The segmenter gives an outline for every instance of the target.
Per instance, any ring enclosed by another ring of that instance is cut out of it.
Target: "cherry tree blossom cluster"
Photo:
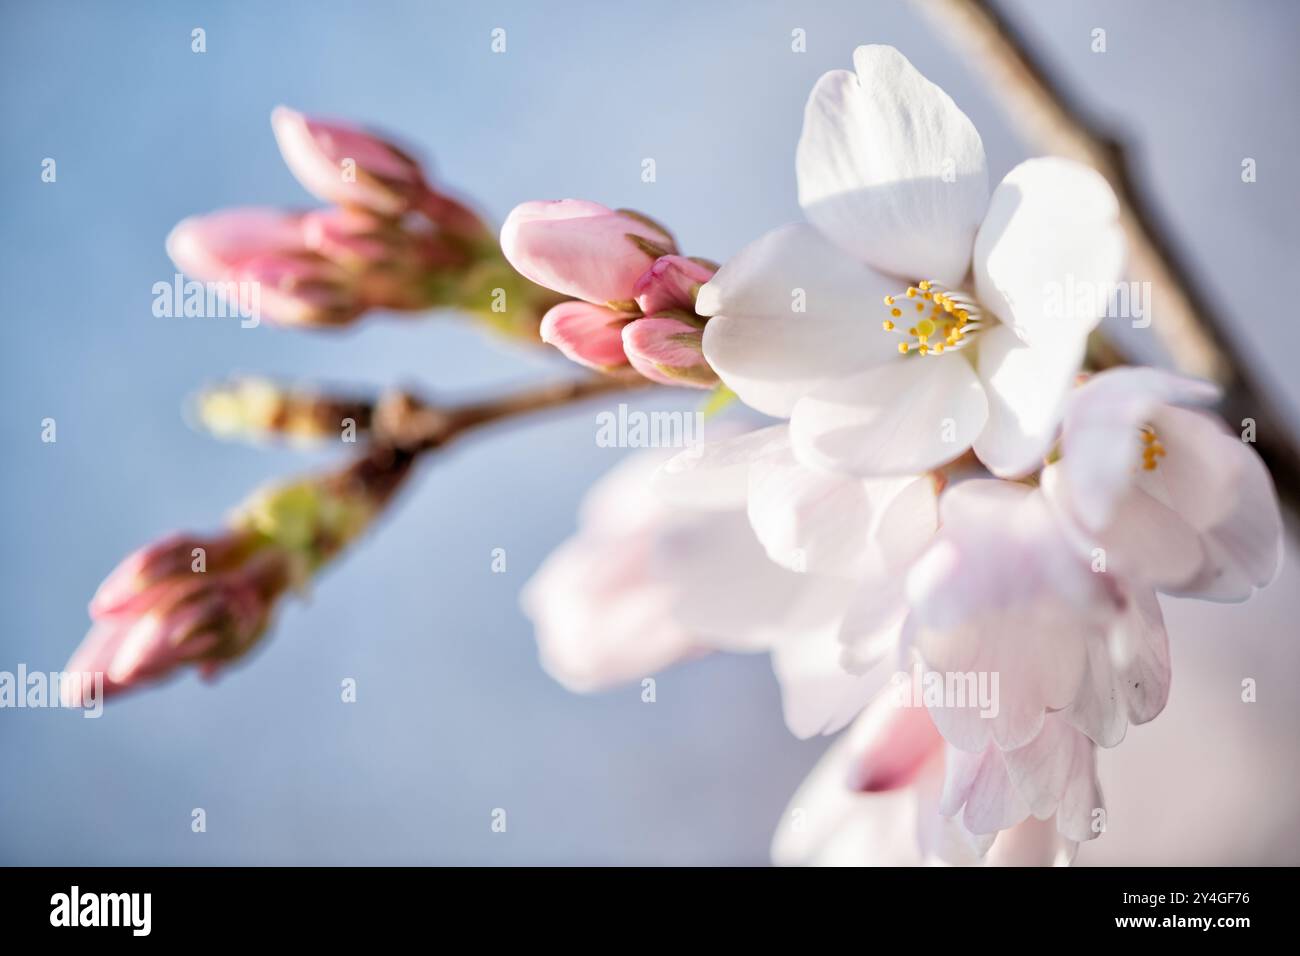
[[[576,533],[545,561],[521,594],[548,673],[583,693],[646,678],[677,662],[716,651],[770,653],[790,731],[801,737],[840,733],[781,819],[772,850],[778,863],[1063,864],[1106,827],[1095,756],[1165,708],[1173,667],[1158,595],[1241,603],[1277,575],[1283,532],[1273,481],[1252,447],[1212,414],[1217,387],[1150,367],[1096,367],[1089,348],[1126,263],[1119,204],[1103,176],[1061,157],[1028,159],[991,188],[981,136],[955,102],[891,47],[865,46],[811,90],[794,165],[803,220],[768,231],[721,265],[683,252],[668,229],[643,214],[576,199],[525,202],[510,212],[497,239],[468,205],[431,186],[421,164],[386,138],[280,108],[272,122],[283,156],[299,180],[330,207],[309,211],[235,209],[184,220],[167,240],[176,266],[198,281],[259,282],[271,321],[293,326],[343,327],[371,310],[414,312],[453,306],[523,340],[546,343],[598,376],[533,394],[446,409],[400,393],[377,403],[245,382],[206,394],[198,418],[220,435],[328,441],[346,421],[368,442],[349,465],[256,494],[216,534],[171,536],[132,555],[108,577],[90,605],[94,625],[68,669],[102,671],[114,692],[193,666],[214,675],[258,643],[280,599],[304,586],[384,511],[419,457],[475,425],[645,383],[711,390],[751,410],[717,422],[713,442],[631,455],[589,491]]]
[[[1117,200],[1094,170],[1057,157],[1019,164],[990,192],[981,137],[953,100],[889,46],[858,48],[853,71],[828,72],[809,95],[795,169],[805,221],[777,228],[748,245],[680,303],[682,329],[637,335],[654,312],[635,297],[675,260],[661,228],[649,244],[639,218],[610,225],[618,214],[586,202],[525,203],[501,232],[506,257],[524,274],[580,301],[551,310],[552,342],[573,359],[598,368],[626,360],[660,382],[666,369],[708,369],[745,404],[781,423],[617,469],[591,493],[578,535],[551,556],[524,593],[548,670],[579,691],[644,676],[673,661],[711,650],[769,650],[790,729],[801,737],[845,731],[794,798],[773,843],[778,862],[1053,864],[1071,861],[1078,845],[1106,830],[1094,749],[1120,745],[1129,726],[1153,720],[1166,704],[1173,669],[1158,594],[1238,603],[1274,579],[1281,559],[1281,520],[1271,478],[1253,449],[1205,410],[1219,396],[1213,386],[1150,368],[1085,369],[1088,341],[1125,266]],[[547,231],[527,234],[520,223],[547,222]],[[1092,296],[1061,296],[1065,288],[1099,290]],[[959,692],[992,687],[992,699]]]

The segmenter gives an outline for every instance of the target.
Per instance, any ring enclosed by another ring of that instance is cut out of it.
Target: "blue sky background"
[[[59,668],[86,630],[86,599],[122,554],[172,528],[208,529],[256,484],[314,468],[332,457],[221,444],[187,428],[179,409],[195,385],[241,371],[373,387],[400,382],[457,397],[566,373],[555,356],[496,344],[448,315],[417,321],[377,318],[344,335],[308,335],[214,319],[155,319],[150,287],[174,272],[162,249],[167,230],[185,215],[238,204],[313,205],[279,159],[267,119],[276,103],[389,128],[431,157],[437,178],[475,198],[496,222],[523,199],[577,196],[641,209],[670,225],[688,252],[723,260],[766,229],[797,217],[792,157],[807,93],[824,70],[848,66],[856,43],[892,42],[953,96],[981,129],[995,180],[1028,154],[961,58],[899,1],[800,3],[5,3],[0,6],[0,269],[7,313],[0,325],[0,514],[5,532],[0,670]],[[255,660],[208,688],[192,676],[115,703],[98,722],[59,710],[0,711],[0,863],[763,862],[774,821],[824,743],[794,741],[782,726],[775,683],[765,658],[712,658],[663,674],[653,707],[633,687],[593,697],[570,696],[541,672],[516,593],[545,553],[571,531],[582,491],[622,453],[594,446],[594,409],[481,437],[429,463],[390,521],[325,576],[309,602],[291,602]],[[1300,322],[1272,291],[1295,270],[1299,214],[1294,168],[1300,134],[1294,115],[1300,9],[1284,2],[1012,3],[1009,7],[1073,91],[1135,146],[1143,181],[1252,354],[1296,402]],[[1113,831],[1083,856],[1092,861],[1295,862],[1296,717],[1295,572],[1245,610],[1171,605],[1176,690],[1167,715],[1103,758]],[[1268,676],[1253,709],[1235,701],[1242,675]],[[1247,187],[1238,176],[1242,157],[1257,158],[1260,181]],[[343,677],[358,680],[358,703],[338,702]],[[508,574],[489,573],[494,547],[508,550]],[[508,809],[508,833],[490,833],[493,807]],[[507,29],[508,53],[489,52],[492,28]],[[1108,29],[1108,53],[1090,52],[1090,31]],[[40,443],[43,418],[58,420],[58,443]],[[640,182],[640,160],[655,157],[659,181]],[[191,28],[207,30],[207,53],[190,52]],[[790,53],[792,28],[807,30],[808,52]],[[57,160],[58,183],[40,181],[42,158]],[[190,832],[193,807],[207,810],[207,833]]]

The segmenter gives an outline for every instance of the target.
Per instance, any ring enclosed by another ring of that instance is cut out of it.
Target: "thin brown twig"
[[[1222,318],[1215,314],[1137,186],[1125,150],[1113,135],[1086,120],[1033,54],[1023,35],[987,0],[915,0],[920,8],[938,27],[949,33],[955,47],[972,58],[1026,139],[1053,153],[1087,163],[1108,179],[1120,202],[1122,225],[1128,242],[1130,273],[1149,280],[1160,308],[1151,325],[1174,365],[1184,373],[1217,382],[1225,389],[1221,412],[1234,429],[1247,417],[1256,422],[1256,447],[1272,473],[1281,499],[1294,513],[1300,510],[1300,453],[1289,421],[1256,368],[1234,339]]]
[[[372,427],[377,441],[418,454],[441,446],[475,428],[514,417],[566,406],[611,393],[625,392],[654,384],[639,376],[607,375],[545,385],[478,402],[446,407],[430,404],[406,392],[393,393],[384,397],[376,408]]]

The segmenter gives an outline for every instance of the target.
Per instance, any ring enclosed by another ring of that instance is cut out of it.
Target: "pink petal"
[[[540,329],[541,340],[556,347],[568,358],[583,365],[600,370],[608,370],[628,363],[623,349],[622,330],[632,316],[580,301],[568,301],[552,307],[543,318]]]
[[[628,360],[637,371],[650,380],[663,384],[702,388],[711,388],[717,384],[717,378],[704,358],[702,351],[702,330],[694,325],[675,318],[659,317],[637,319],[622,330],[622,346]]]
[[[660,255],[674,251],[672,237],[642,220],[595,203],[579,200],[531,201],[517,206],[507,218],[500,235],[501,249],[512,266],[528,279],[554,291],[599,305],[614,303],[624,307],[633,301],[635,283]]]

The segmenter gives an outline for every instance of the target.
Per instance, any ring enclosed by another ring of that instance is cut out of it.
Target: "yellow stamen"
[[[904,294],[886,295],[883,299],[891,317],[882,323],[882,330],[907,335],[910,341],[899,344],[899,352],[904,355],[916,352],[923,355],[941,355],[947,350],[960,349],[969,343],[967,333],[977,332],[982,326],[982,314],[978,305],[970,295],[959,290],[951,292],[933,280],[921,280],[917,284],[906,288],[905,297],[915,300],[917,316],[914,325],[907,327],[897,326],[893,320],[902,316],[902,310],[896,306]]]

